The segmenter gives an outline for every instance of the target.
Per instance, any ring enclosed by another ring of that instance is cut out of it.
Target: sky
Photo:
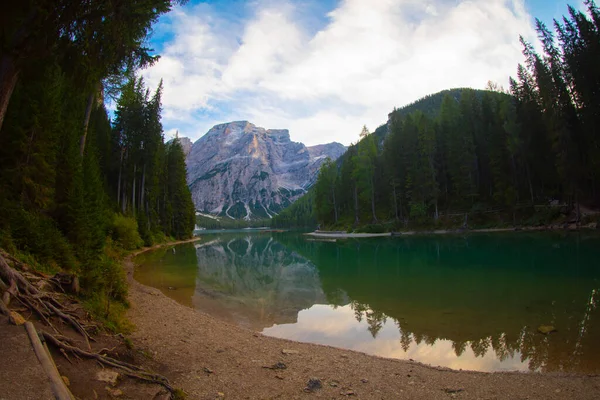
[[[534,17],[549,23],[567,13],[567,3],[581,9],[582,0],[563,1],[555,0],[299,0],[205,1],[191,0],[185,5],[176,7],[155,25],[149,44],[161,57],[159,62],[142,72],[146,83],[152,91],[163,78],[163,125],[167,139],[177,132],[195,141],[216,124],[233,121],[246,120],[268,129],[289,129],[292,140],[312,145],[336,141],[347,145],[357,140],[364,124],[372,131],[385,122],[389,112],[435,92],[456,87],[485,88],[489,80],[506,87],[522,58],[519,34],[535,44]]]

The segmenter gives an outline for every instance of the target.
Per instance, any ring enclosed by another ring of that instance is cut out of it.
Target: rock
[[[455,389],[449,388],[443,388],[445,389],[441,389],[446,393],[450,394],[454,394],[459,393],[464,391],[464,389],[460,388]]]
[[[10,314],[9,318],[9,322],[14,325],[20,326],[24,324],[25,323],[25,319],[17,312],[15,311],[11,311]]]
[[[353,391],[354,390],[348,389],[340,392],[340,395],[345,396],[353,396],[357,394]]]
[[[222,392],[217,392],[217,397],[220,398],[224,398],[225,396],[226,395]]]
[[[276,378],[280,380],[284,380],[284,377],[280,375],[275,375],[275,379]]]
[[[212,374],[214,371],[211,369],[207,367],[205,367],[204,366],[203,371],[208,374]]]
[[[119,374],[115,371],[108,369],[103,369],[105,370],[98,371],[96,375],[96,379],[99,381],[108,383],[112,385],[113,386],[115,386],[119,377]]]
[[[363,379],[365,378],[361,379],[361,382],[363,383],[367,383],[370,381],[367,379]]]
[[[113,389],[107,386],[105,388],[111,397],[119,397],[123,395],[123,392],[119,389]]]
[[[322,388],[322,384],[319,378],[310,378],[308,382],[307,381],[307,385],[304,389],[304,391],[308,392],[312,392],[316,390],[318,390]]]
[[[246,121],[236,121],[215,126],[194,143],[186,159],[188,183],[196,209],[202,213],[240,218],[269,218],[305,193],[307,188],[315,182],[320,167],[328,156],[334,161],[346,151],[346,147],[338,143],[308,147],[301,143],[292,142],[288,130],[269,130],[258,127]]]
[[[70,381],[68,377],[66,376],[61,376],[61,378],[67,387],[70,386]]]
[[[339,386],[339,382],[337,381],[330,381],[329,384],[331,387],[337,387]]]
[[[292,355],[299,354],[299,351],[297,350],[284,349],[283,348],[282,353],[288,355]]]
[[[546,335],[557,331],[555,327],[551,325],[540,325],[537,329],[538,332],[543,334]]]
[[[276,370],[277,369],[287,369],[287,365],[282,362],[278,362],[270,366],[263,366],[263,368]]]

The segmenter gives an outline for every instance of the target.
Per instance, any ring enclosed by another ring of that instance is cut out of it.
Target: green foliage
[[[274,217],[270,222],[270,226],[274,228],[315,228],[317,225],[317,220],[315,215],[313,203],[315,194],[314,190],[310,190],[307,194],[300,198],[290,206],[285,209],[278,215]]]
[[[144,243],[138,231],[137,221],[133,218],[124,216],[119,214],[115,214],[113,220],[111,228],[112,238],[116,241],[126,250],[133,250],[141,247]]]
[[[186,393],[182,389],[176,388],[173,393],[173,399],[176,400],[186,400],[188,397]]]
[[[185,168],[181,146],[165,144],[160,120],[162,85],[151,95],[135,75],[136,68],[152,64],[156,59],[144,45],[153,23],[175,3],[169,0],[120,2],[40,1],[23,6],[6,8],[0,17],[5,37],[13,39],[0,42],[3,78],[0,82],[0,104],[9,104],[8,108],[0,110],[0,219],[0,245],[38,270],[53,272],[63,269],[79,274],[83,295],[90,310],[114,329],[125,328],[126,282],[121,262],[124,252],[146,244],[165,241],[167,236],[182,238],[191,236],[194,221],[192,200],[185,181]],[[102,102],[96,101],[101,93],[118,100],[113,125]]]

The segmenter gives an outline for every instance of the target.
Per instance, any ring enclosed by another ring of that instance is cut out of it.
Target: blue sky
[[[191,1],[162,17],[154,29],[150,44],[162,57],[155,66],[142,72],[150,89],[164,78],[163,123],[167,137],[177,132],[196,141],[215,124],[236,120],[247,120],[266,128],[289,129],[292,139],[311,145],[336,141],[346,144],[356,141],[363,125],[372,130],[386,121],[387,115],[394,107],[400,107],[428,94],[452,87],[484,88],[489,80],[505,85],[522,59],[518,35],[534,42],[533,18],[538,17],[550,25],[553,19],[567,13],[568,2],[580,9],[582,1],[532,0],[226,0]]]

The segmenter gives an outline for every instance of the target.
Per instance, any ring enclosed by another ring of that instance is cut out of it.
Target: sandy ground
[[[459,371],[429,367],[415,362],[386,359],[346,350],[267,337],[255,332],[220,321],[202,312],[180,305],[157,290],[144,286],[133,280],[133,262],[129,259],[125,264],[130,280],[130,299],[132,306],[128,315],[137,328],[132,337],[136,346],[152,354],[155,362],[161,365],[174,386],[183,389],[190,399],[302,399],[306,398],[421,399],[600,399],[600,376],[581,375],[515,373],[486,373]]]
[[[17,326],[6,324],[3,317],[0,326],[0,364],[2,364],[0,371],[0,399],[13,400],[26,400],[49,399],[53,398],[49,382],[44,371],[38,361],[32,348],[30,340],[23,326]]]

